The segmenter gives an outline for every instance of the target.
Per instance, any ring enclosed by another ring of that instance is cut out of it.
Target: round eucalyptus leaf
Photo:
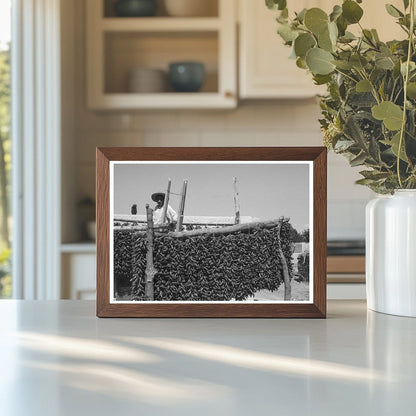
[[[353,67],[359,70],[363,69],[368,63],[368,61],[362,56],[358,54],[353,54],[355,55],[352,55],[349,61]]]
[[[342,15],[342,7],[338,5],[335,5],[333,8],[333,10],[329,17],[330,17],[330,21],[333,22],[337,20],[338,18],[338,17]]]
[[[329,73],[333,72],[336,67],[332,62],[333,60],[333,55],[329,52],[319,48],[313,48],[308,51],[306,55],[306,62],[310,71],[314,74],[325,75],[329,74]]]
[[[336,22],[339,34],[341,35],[339,36],[344,36],[346,32],[347,26],[348,28],[348,23],[342,14],[341,16],[339,16]]]
[[[313,77],[313,79],[316,85],[323,85],[329,83],[331,80],[331,75],[327,74],[328,75],[323,75],[315,74]]]
[[[407,68],[406,62],[402,62],[400,66],[400,70],[403,77],[405,77],[406,76]],[[415,70],[416,72],[416,65],[415,63],[411,61],[409,64],[409,73],[412,74]]]
[[[320,48],[325,50],[329,52],[333,52],[334,50],[334,46],[330,36],[328,28],[325,31],[321,32],[318,36],[318,44]]]
[[[304,22],[305,15],[307,10],[305,7],[304,9],[303,9],[298,13],[296,13],[296,20],[297,20],[302,23]]]
[[[338,68],[342,70],[348,70],[352,69],[352,66],[350,62],[342,60],[333,60],[332,63]]]
[[[345,35],[340,37],[338,40],[341,43],[349,43],[356,39],[355,37],[350,36],[350,33],[348,32],[347,31]]]
[[[286,24],[280,24],[277,31],[278,33],[286,43],[289,43],[295,40],[298,35],[298,32],[292,29],[290,25],[285,23]]]
[[[266,5],[269,9],[276,10],[281,10],[285,9],[287,4],[286,0],[266,0]]]
[[[296,55],[296,56],[304,58],[309,49],[313,48],[316,44],[316,42],[312,35],[308,33],[303,33],[298,36],[295,40],[294,44],[294,48]]]
[[[318,8],[312,8],[307,10],[305,14],[304,23],[309,30],[316,35],[318,35],[326,30],[327,30],[327,25],[329,20],[328,16],[322,9]]]
[[[298,67],[302,69],[306,69],[308,68],[306,62],[305,58],[303,57],[298,57],[296,61],[297,68]]]
[[[401,11],[391,4],[386,4],[385,7],[388,13],[392,16],[397,18],[405,16],[404,15]]]
[[[363,79],[356,84],[356,91],[360,93],[361,92],[371,92],[371,84],[368,80],[364,79]]]
[[[342,15],[346,21],[350,24],[358,23],[363,15],[363,10],[355,1],[351,0],[347,0],[343,3],[342,8],[343,11]]]
[[[377,58],[376,56],[375,63],[376,67],[386,70],[393,70],[395,65],[395,63],[392,58],[393,57],[378,56]]]
[[[407,84],[407,94],[408,98],[415,100],[416,100],[416,82],[411,82]]]
[[[379,104],[372,107],[372,114],[375,119],[383,121],[387,129],[394,131],[401,129],[403,116],[403,111],[400,106],[397,105],[390,101],[384,101]]]
[[[394,135],[390,142],[386,141],[381,141],[385,144],[391,146],[391,150],[395,156],[408,163],[408,159],[405,148],[405,140],[402,141],[402,145],[400,146],[400,132],[398,132],[398,133]],[[399,151],[399,146],[400,148],[400,152]]]
[[[336,45],[338,36],[338,28],[335,22],[329,22],[328,26],[329,34],[331,41],[333,45]]]

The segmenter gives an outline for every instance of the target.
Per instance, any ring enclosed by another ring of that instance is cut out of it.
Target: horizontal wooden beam
[[[185,225],[233,225],[235,222],[235,216],[185,216],[183,223]],[[115,214],[114,217],[114,221],[121,222],[125,222],[146,223],[146,215],[127,215]],[[240,223],[248,223],[259,222],[259,219],[254,217],[248,216],[240,216]]]
[[[203,235],[207,235],[230,234],[236,232],[247,232],[259,229],[270,229],[278,226],[281,220],[272,220],[270,221],[249,223],[224,226],[213,228],[207,228],[187,231],[173,232],[160,232],[158,231],[166,227],[154,227],[155,235],[160,236],[166,236],[176,238],[186,238]],[[147,227],[145,226],[136,226],[134,227],[114,227],[114,231],[136,231],[145,234]]]
[[[222,234],[230,234],[236,232],[248,232],[257,229],[267,229],[272,228],[278,226],[281,220],[271,220],[273,221],[258,222],[239,224],[228,226],[223,227],[202,229],[196,230],[176,232],[168,233],[169,237],[180,238],[187,238],[195,236],[204,235],[211,234],[209,235]]]

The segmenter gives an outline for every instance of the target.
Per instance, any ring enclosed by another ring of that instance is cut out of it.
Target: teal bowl
[[[198,92],[203,85],[205,78],[205,69],[204,64],[200,62],[195,62],[185,61],[183,62],[174,62],[169,65],[169,73],[168,73],[170,82],[173,88],[177,92]]]
[[[123,17],[146,17],[155,16],[157,12],[157,4],[156,0],[119,0],[114,4],[114,9],[116,16]]]

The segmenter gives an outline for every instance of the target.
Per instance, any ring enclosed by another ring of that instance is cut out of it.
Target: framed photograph
[[[324,318],[326,313],[326,149],[322,147],[167,148],[97,148],[97,317],[281,317]]]

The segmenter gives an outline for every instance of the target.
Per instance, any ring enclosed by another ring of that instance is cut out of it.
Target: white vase
[[[393,196],[380,196],[367,204],[366,211],[366,276],[367,304],[368,308],[378,312],[403,316],[416,317],[416,190],[397,190]]]

